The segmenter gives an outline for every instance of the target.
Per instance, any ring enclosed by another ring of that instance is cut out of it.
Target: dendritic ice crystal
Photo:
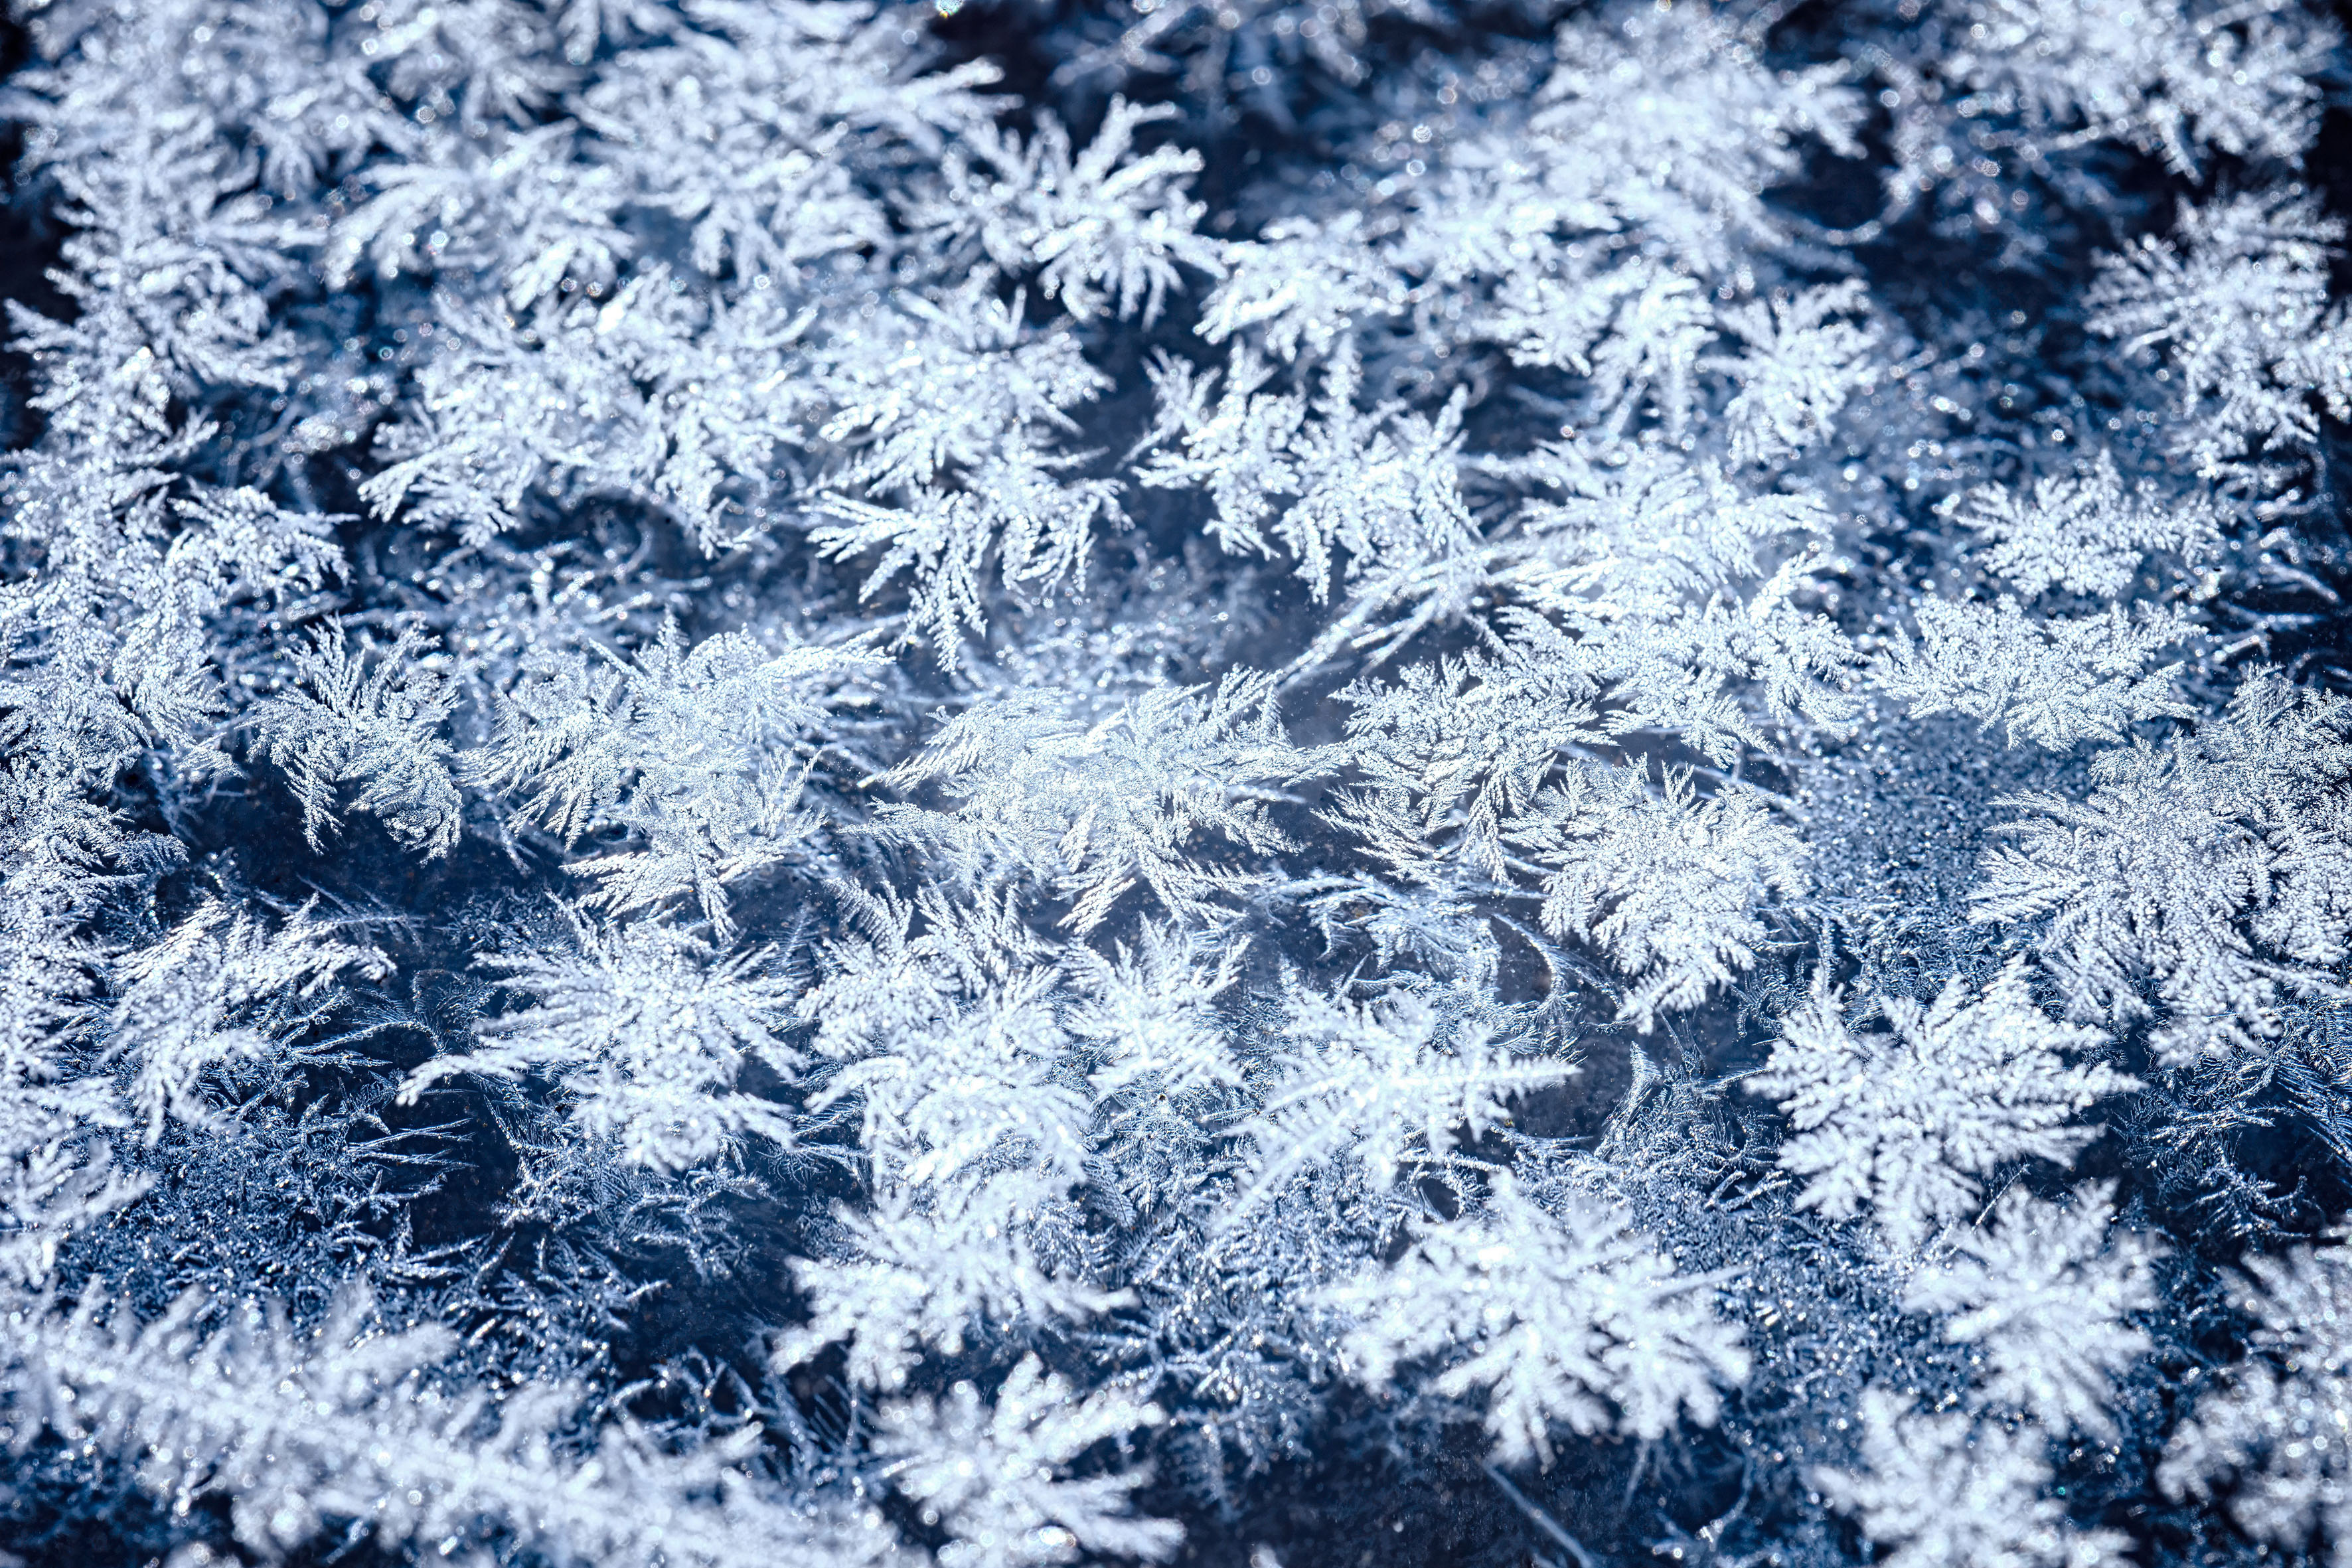
[[[1048,1568],[1097,1563],[1243,1568],[2352,1568],[2352,47],[2323,0],[0,0],[0,1568]]]

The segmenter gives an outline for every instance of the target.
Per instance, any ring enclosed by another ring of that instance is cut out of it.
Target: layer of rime
[[[2352,1566],[2352,53],[2320,0],[9,0],[0,55],[0,1566],[177,1568],[385,1563],[597,1568],[1241,1568]]]

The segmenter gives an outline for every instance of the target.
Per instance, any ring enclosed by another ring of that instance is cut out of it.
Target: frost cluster
[[[719,1568],[1704,1563],[1724,1568],[2183,1568],[2352,1558],[2352,540],[2346,47],[2318,0],[14,0],[0,28],[0,1566],[380,1562]]]

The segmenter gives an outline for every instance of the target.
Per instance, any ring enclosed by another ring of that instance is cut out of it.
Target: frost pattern
[[[1718,1320],[1709,1303],[1707,1281],[1681,1277],[1602,1203],[1585,1203],[1548,1214],[1505,1183],[1480,1217],[1428,1227],[1396,1266],[1334,1293],[1335,1303],[1361,1321],[1346,1342],[1354,1374],[1377,1388],[1394,1383],[1401,1365],[1432,1360],[1441,1366],[1432,1386],[1451,1399],[1484,1389],[1496,1458],[1507,1464],[1553,1460],[1552,1428],[1561,1426],[1580,1436],[1621,1429],[1646,1438],[1660,1436],[1685,1414],[1703,1426],[1714,1423],[1720,1409],[1717,1384],[1742,1382],[1749,1368],[1738,1329]]]
[[[2322,217],[2306,194],[2289,188],[2198,206],[2183,202],[2173,240],[2152,237],[2109,261],[2091,298],[2091,327],[2135,350],[2161,346],[2180,384],[2184,448],[2208,472],[2218,472],[2242,451],[2306,444],[2317,438],[2320,405],[2340,419],[2352,416],[2352,386],[2344,369],[2352,324],[2341,307],[2328,310],[2325,268],[2345,231],[2340,222]]]
[[[1868,1540],[1895,1548],[1880,1561],[1905,1568],[1962,1568],[1962,1564],[2015,1564],[2019,1568],[2106,1568],[2127,1562],[2128,1539],[2121,1531],[2080,1528],[2068,1520],[2063,1503],[2045,1491],[2053,1472],[2039,1450],[2039,1430],[1973,1426],[1968,1415],[1921,1414],[1890,1393],[1873,1389],[1863,1403],[1864,1472],[1819,1471],[1812,1479],[1841,1510],[1853,1515]]]
[[[2352,1212],[2352,560],[2340,460],[2352,405],[2333,102],[2344,35],[2315,0],[1906,0],[1841,6],[1537,0],[370,0],[21,5],[0,48],[10,180],[0,419],[0,1535],[11,1562],[601,1563],[1549,1563],[2196,1564],[2344,1553],[2330,1230]]]
[[[1908,702],[1915,717],[1956,710],[1990,728],[2001,725],[2012,745],[2021,739],[2058,751],[2088,740],[2116,743],[2140,721],[2161,716],[2193,717],[2170,689],[2178,664],[2149,669],[2151,659],[2183,638],[2187,626],[2178,618],[2146,614],[2135,620],[2116,605],[2101,617],[2031,619],[2008,597],[1994,605],[1932,600],[1919,607],[1920,645],[1901,637],[1880,674],[1884,689]]]
[[[2194,497],[2168,502],[2147,485],[2136,492],[2126,487],[2108,453],[2103,452],[2080,474],[2040,479],[2024,494],[2002,486],[1984,486],[1969,492],[1955,513],[1960,521],[1990,542],[1985,563],[2029,599],[2055,588],[2109,600],[2124,596],[2149,552],[2165,552],[2189,564],[2200,563],[2211,552],[2217,529],[2210,507]]]
[[[1984,1346],[1990,1364],[1982,1389],[1989,1398],[2023,1410],[2053,1434],[2074,1427],[2111,1439],[2117,1430],[2104,1407],[2114,1381],[2150,1348],[2151,1339],[2127,1318],[2157,1304],[2150,1268],[2158,1251],[2137,1232],[2111,1233],[2115,1219],[2109,1187],[2080,1187],[2067,1207],[2045,1203],[2021,1187],[2011,1187],[1995,1205],[1991,1224],[1952,1232],[1950,1258],[1922,1269],[1905,1298],[1909,1310],[1946,1313],[1945,1338]]]
[[[311,647],[297,651],[294,680],[287,691],[258,708],[253,720],[262,755],[285,768],[304,812],[305,832],[316,847],[322,828],[335,824],[338,785],[360,784],[353,808],[381,816],[395,837],[435,856],[447,851],[458,837],[461,801],[449,768],[450,750],[438,732],[456,703],[444,679],[425,660],[424,641],[410,631],[379,652],[371,668],[365,652],[352,653],[339,637],[322,633]]]
[[[2172,1439],[2158,1473],[2167,1492],[2203,1500],[2226,1495],[2231,1514],[2255,1538],[2300,1549],[2316,1536],[2327,1545],[2329,1562],[2341,1563],[2352,1551],[2352,1496],[2347,1490],[2347,1453],[2338,1436],[2352,1405],[2342,1326],[2348,1283],[2343,1248],[2296,1248],[2283,1257],[2248,1258],[2236,1305],[2252,1318],[2252,1355],[2227,1368],[2220,1384],[2205,1394]]]
[[[728,885],[804,856],[822,827],[820,815],[802,808],[803,793],[817,748],[809,739],[836,701],[854,700],[856,679],[876,660],[862,649],[795,647],[772,656],[743,634],[722,634],[688,649],[673,626],[632,662],[579,653],[526,661],[527,676],[499,705],[497,732],[469,761],[477,780],[493,790],[521,796],[520,813],[558,833],[568,847],[590,831],[608,826],[627,834],[633,845],[572,866],[601,883],[591,902],[626,913],[691,900],[722,937],[730,936]]]
[[[1161,1562],[1176,1553],[1182,1531],[1167,1521],[1130,1517],[1127,1496],[1147,1479],[1134,1470],[1067,1478],[1056,1475],[1092,1447],[1163,1420],[1160,1409],[1107,1391],[1075,1399],[1067,1380],[1045,1371],[1034,1354],[1015,1366],[985,1408],[971,1382],[956,1384],[941,1407],[919,1399],[885,1409],[878,1444],[895,1487],[956,1537],[939,1555],[946,1568],[1025,1568],[1077,1561],[1082,1552]]]
[[[743,1468],[757,1431],[677,1452],[655,1430],[626,1420],[605,1426],[584,1458],[554,1443],[579,1396],[559,1386],[519,1391],[497,1409],[484,1391],[451,1393],[436,1386],[431,1372],[455,1351],[455,1335],[436,1325],[371,1332],[369,1300],[352,1295],[310,1334],[252,1309],[221,1309],[192,1292],[144,1327],[121,1305],[95,1295],[71,1312],[54,1309],[11,1337],[3,1375],[13,1415],[75,1442],[101,1443],[134,1462],[141,1488],[168,1506],[226,1495],[239,1543],[269,1557],[345,1530],[390,1548],[431,1543],[491,1521],[561,1563],[894,1563],[902,1557],[877,1521],[815,1515]]]
[[[2103,753],[2093,764],[2094,790],[2081,804],[2039,794],[2014,802],[2030,814],[2011,829],[2016,841],[1990,851],[1975,900],[1975,919],[2040,924],[2039,944],[2074,1018],[2131,1019],[2147,1015],[2137,983],[2153,978],[2172,1016],[2152,1037],[2161,1056],[2175,1062],[2245,1048],[2271,1033],[2282,992],[2317,982],[2317,970],[2344,953],[2344,911],[2352,906],[2338,781],[2352,768],[2351,711],[2340,699],[2263,676],[2241,687],[2226,712],[2156,747],[2144,742]]]
[[[1378,1184],[1386,1184],[1407,1164],[1443,1169],[1456,1141],[1471,1142],[1504,1119],[1508,1099],[1566,1078],[1574,1068],[1559,1061],[1516,1059],[1472,1028],[1440,1041],[1440,1019],[1429,1004],[1408,996],[1385,1006],[1356,1007],[1336,998],[1293,993],[1288,1010],[1289,1038],[1297,1044],[1281,1060],[1282,1075],[1270,1085],[1245,1131],[1255,1146],[1242,1213],[1310,1166],[1340,1158],[1361,1164]]]
[[[1796,1013],[1762,1070],[1746,1080],[1749,1090],[1779,1099],[1796,1134],[1781,1149],[1780,1163],[1809,1180],[1798,1203],[1840,1219],[1869,1207],[1892,1245],[1905,1251],[1920,1246],[1937,1226],[1967,1214],[1979,1194],[1979,1178],[2011,1160],[2042,1159],[2065,1163],[2097,1131],[2067,1123],[2103,1097],[2137,1088],[2136,1081],[2100,1062],[2070,1064],[2066,1058],[2101,1046],[2098,1031],[2053,1020],[2035,1004],[2026,963],[2015,958],[1979,990],[1955,977],[1927,1004],[1895,995],[1874,999],[1887,1029],[1855,1033],[1834,994],[1821,994]]]
[[[622,1159],[663,1171],[688,1170],[716,1163],[751,1135],[789,1143],[793,1124],[770,1100],[732,1090],[743,1066],[753,1061],[789,1079],[804,1060],[773,1032],[788,1015],[793,988],[769,973],[774,955],[749,952],[715,963],[707,945],[690,934],[646,921],[606,932],[575,914],[571,921],[579,945],[488,958],[486,964],[535,1005],[482,1021],[479,1049],[428,1063],[403,1085],[403,1098],[413,1100],[437,1079],[462,1072],[510,1078],[539,1070],[562,1083],[572,1122],[583,1137],[617,1143]]]
[[[1009,874],[1042,883],[1070,906],[1063,921],[1082,934],[1101,924],[1123,893],[1140,886],[1169,913],[1189,921],[1216,918],[1217,899],[1245,895],[1254,880],[1247,873],[1194,859],[1191,847],[1205,839],[1263,855],[1286,844],[1265,808],[1289,784],[1318,770],[1313,757],[1290,743],[1273,710],[1271,684],[1264,676],[1237,669],[1211,689],[1160,689],[1091,725],[1062,711],[1051,692],[1024,692],[959,713],[943,725],[925,753],[901,765],[892,781],[905,787],[931,782],[958,803],[952,812],[895,811],[885,818],[890,835],[934,844],[967,884]]]

